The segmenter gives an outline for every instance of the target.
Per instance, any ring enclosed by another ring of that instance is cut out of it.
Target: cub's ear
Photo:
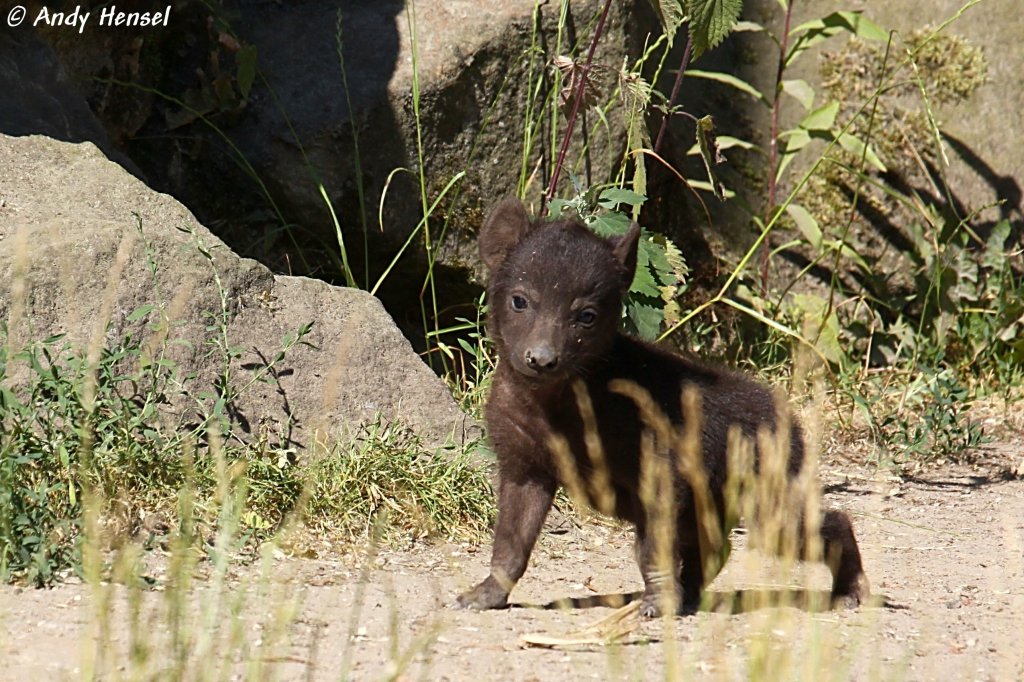
[[[627,291],[631,285],[636,271],[638,243],[641,232],[640,226],[635,222],[631,222],[630,226],[624,235],[610,237],[608,241],[611,246],[614,257],[623,265],[625,272],[623,291]]]
[[[517,197],[506,197],[495,206],[483,225],[478,238],[478,247],[481,258],[492,274],[498,269],[510,250],[532,229],[532,224],[523,204]]]

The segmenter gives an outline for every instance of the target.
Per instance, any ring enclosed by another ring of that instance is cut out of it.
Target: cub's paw
[[[656,595],[645,595],[642,600],[639,611],[640,617],[650,619],[661,617],[662,611],[660,603],[660,598]]]
[[[646,589],[643,595],[639,613],[643,618],[657,618],[667,613],[671,613],[676,616],[688,616],[697,613],[702,602],[703,591],[692,586],[683,586],[681,601],[677,596],[669,596],[658,592],[656,587]]]
[[[507,607],[508,592],[488,578],[472,589],[460,594],[453,605],[456,608],[474,610],[502,609]]]
[[[833,590],[831,601],[831,605],[834,610],[852,610],[868,603],[870,596],[870,586],[866,576],[862,572],[851,584],[842,589]]]
[[[656,618],[660,617],[666,613],[666,602],[664,596],[656,593],[644,593],[639,610],[639,615],[644,618]],[[677,616],[688,615],[696,612],[696,604],[691,605],[685,602],[677,604],[673,609],[670,605],[668,612],[672,613]]]

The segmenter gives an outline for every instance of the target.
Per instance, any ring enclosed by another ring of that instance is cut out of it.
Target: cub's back
[[[759,429],[764,428],[774,431],[778,425],[780,405],[773,391],[740,373],[716,367],[710,367],[649,343],[620,334],[602,369],[585,380],[603,439],[618,448],[638,453],[642,420],[634,399],[612,390],[613,382],[625,380],[634,383],[648,392],[660,411],[678,428],[699,417],[701,426],[701,447],[707,472],[713,481],[723,482],[729,429],[736,424],[747,438],[756,439]],[[803,446],[801,430],[794,420],[790,422],[790,470],[796,472],[803,462]],[[700,415],[683,414],[683,392],[688,388],[696,389],[700,406]]]

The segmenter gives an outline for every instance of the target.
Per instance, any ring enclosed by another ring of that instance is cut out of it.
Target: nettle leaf
[[[581,107],[586,110],[601,100],[603,89],[600,74],[592,67],[588,68],[584,61],[561,55],[557,55],[552,60],[553,65],[562,74],[562,87],[559,92],[559,101],[564,115],[568,116],[574,107],[576,98],[582,93]]]
[[[642,113],[647,109],[651,102],[653,94],[653,87],[641,74],[628,70],[625,64],[619,72],[620,97],[627,111]]]
[[[650,303],[637,299],[627,300],[626,309],[627,322],[633,332],[641,338],[648,340],[652,340],[658,337],[664,316],[662,308],[655,303]]]
[[[625,65],[620,72],[620,90],[626,116],[627,140],[627,150],[646,149],[652,147],[645,113],[651,101],[652,95],[651,85],[638,74],[628,72]],[[642,196],[647,192],[647,180],[645,162],[645,155],[639,154],[633,157],[634,170],[631,184],[635,193]],[[634,203],[632,213],[635,220],[639,214],[639,205]]]
[[[634,278],[629,291],[633,294],[640,294],[657,299],[662,295],[651,269],[651,257],[652,245],[649,239],[641,239],[638,246],[637,261],[637,266]]]
[[[632,181],[633,188],[636,193],[641,196],[646,196],[647,188],[647,180],[645,162],[645,156],[641,154],[635,157],[634,173]],[[635,206],[633,213],[634,220],[638,219],[640,210],[639,206]],[[647,130],[646,126],[639,126],[643,130],[642,135],[646,138],[647,134]],[[649,139],[644,139],[644,147],[650,147]],[[629,148],[636,148],[632,144]]]
[[[678,29],[686,19],[686,12],[681,0],[657,0],[654,4],[670,47],[672,46],[675,35]]]
[[[664,246],[666,261],[680,283],[684,281],[689,274],[689,269],[682,253],[676,245],[670,240],[662,235],[655,238]]]
[[[624,203],[634,207],[640,207],[647,199],[647,197],[627,189],[617,188],[610,188],[601,192],[598,198],[598,204],[604,208],[613,209],[617,209],[620,204]]]
[[[822,231],[814,217],[802,206],[791,202],[786,208],[787,214],[793,219],[801,233],[815,249],[820,249],[822,244]]]
[[[663,287],[663,291],[662,298],[664,302],[663,317],[663,321],[668,328],[682,320],[683,312],[681,307],[675,299],[675,287]]]
[[[662,244],[653,236],[650,242],[649,240],[648,259],[654,274],[659,284],[663,286],[675,283],[675,276],[667,257],[666,250]]]
[[[556,198],[550,201],[548,205],[548,215],[552,220],[560,218],[565,211],[575,211],[572,201]]]
[[[694,60],[704,52],[717,46],[731,32],[741,13],[743,4],[742,0],[687,0],[686,4],[690,20],[690,34],[692,39]]]
[[[815,97],[815,91],[805,80],[799,79],[793,79],[791,80],[783,80],[781,84],[782,91],[795,99],[808,111],[812,110]]]
[[[722,201],[726,200],[724,187],[717,175],[715,169],[725,160],[719,149],[716,138],[713,117],[707,115],[698,120],[696,129],[698,145],[700,150],[700,154],[705,166],[709,182],[713,189],[715,196]]]
[[[628,229],[631,221],[629,217],[619,212],[608,212],[594,218],[588,225],[594,232],[600,236],[605,238],[624,234]]]

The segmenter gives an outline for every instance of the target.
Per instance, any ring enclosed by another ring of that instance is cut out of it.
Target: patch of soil
[[[365,571],[355,559],[333,562],[277,556],[263,565],[230,572],[222,589],[214,579],[197,580],[186,603],[195,621],[223,625],[209,643],[198,634],[186,648],[194,658],[224,659],[213,677],[300,680],[361,679],[521,680],[694,678],[976,680],[1024,679],[1024,654],[1019,641],[1024,619],[1024,481],[1008,472],[1023,459],[1024,443],[1017,439],[984,449],[982,466],[946,466],[904,480],[848,463],[828,462],[822,465],[827,505],[851,511],[877,603],[854,612],[832,612],[813,604],[826,596],[830,577],[825,566],[799,565],[791,570],[746,546],[741,532],[728,565],[712,586],[711,610],[667,621],[640,621],[627,614],[620,624],[625,635],[613,646],[567,641],[565,637],[605,618],[641,587],[629,530],[597,521],[578,525],[565,517],[548,526],[508,610],[478,613],[450,609],[454,595],[486,576],[490,546],[443,545],[377,553]],[[66,584],[50,590],[0,587],[0,678],[7,680],[79,678],[94,664],[110,679],[128,675],[126,651],[143,641],[151,665],[166,668],[172,648],[166,594],[158,575],[155,588],[142,593],[141,616],[133,627],[125,588],[112,588],[108,602],[85,584]],[[555,647],[524,646],[522,637],[532,632],[556,638]],[[95,662],[97,638],[103,638],[106,661]]]

